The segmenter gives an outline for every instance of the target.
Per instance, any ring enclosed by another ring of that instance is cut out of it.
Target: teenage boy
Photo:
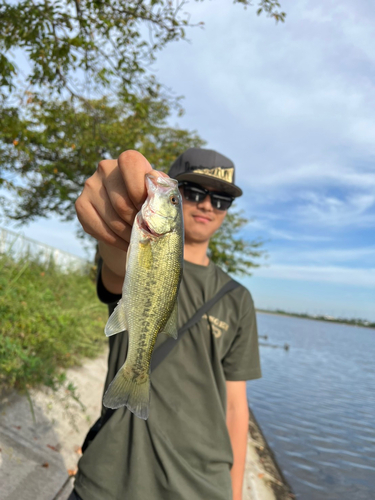
[[[148,420],[140,420],[124,407],[116,409],[81,457],[72,499],[101,500],[241,500],[249,418],[246,394],[246,380],[261,377],[255,312],[250,294],[242,285],[222,297],[201,320],[188,330],[151,376],[151,406]],[[187,322],[201,306],[215,295],[231,278],[210,261],[207,251],[210,238],[219,229],[233,200],[243,193],[234,183],[234,165],[228,158],[212,150],[190,148],[173,163],[168,175],[178,180],[182,196],[185,236],[183,277],[178,297],[179,327]],[[85,231],[98,239],[100,256],[97,290],[100,300],[109,305],[110,314],[120,298],[125,274],[125,260],[133,221],[146,197],[145,176],[152,168],[146,159],[137,151],[128,151],[121,154],[118,160],[103,160],[94,175],[87,180],[83,191],[76,203],[77,215]],[[110,349],[105,390],[125,360],[128,340],[125,332],[109,338]],[[160,334],[155,349],[167,338]]]

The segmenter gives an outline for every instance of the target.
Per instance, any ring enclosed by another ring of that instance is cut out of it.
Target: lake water
[[[357,327],[268,314],[257,313],[259,335],[268,335],[268,341],[260,338],[260,342],[282,345],[289,343],[289,351],[279,348],[260,346],[263,379],[248,382],[247,391],[250,405],[269,444],[275,453],[279,466],[299,500],[375,500],[375,330]]]

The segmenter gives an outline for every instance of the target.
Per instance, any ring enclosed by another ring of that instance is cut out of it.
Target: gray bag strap
[[[183,333],[199,322],[203,315],[211,309],[215,303],[218,301],[227,293],[241,285],[231,278],[219,291],[219,292],[202,306],[178,331],[178,339],[169,338],[155,350],[151,359],[151,371],[153,371],[165,358],[181,338]]]

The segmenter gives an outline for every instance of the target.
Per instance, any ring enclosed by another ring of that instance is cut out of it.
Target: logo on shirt
[[[221,337],[222,333],[227,331],[229,329],[229,325],[225,322],[218,319],[210,315],[205,314],[201,317],[208,320],[210,324],[207,324],[207,328],[210,329],[211,324],[212,332],[215,338],[217,338]]]

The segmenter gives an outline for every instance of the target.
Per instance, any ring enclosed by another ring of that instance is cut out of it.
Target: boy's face
[[[199,202],[186,200],[182,188],[180,188],[183,204],[183,210],[185,237],[185,243],[206,243],[211,237],[220,227],[226,215],[227,211],[217,209],[212,206],[210,197],[207,195],[203,201]],[[217,191],[208,185],[201,183],[200,185],[210,191]]]

